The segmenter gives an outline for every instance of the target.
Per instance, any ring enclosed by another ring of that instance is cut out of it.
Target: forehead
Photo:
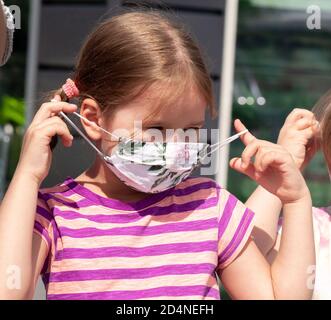
[[[135,99],[120,109],[128,115],[134,116],[134,121],[141,121],[147,123],[183,127],[190,124],[199,123],[204,121],[207,107],[207,101],[203,98],[198,89],[192,86],[185,89],[179,94],[170,88],[159,86],[152,86]]]

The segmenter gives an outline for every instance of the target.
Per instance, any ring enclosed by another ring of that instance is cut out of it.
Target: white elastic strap
[[[224,146],[230,143],[231,143],[239,138],[243,135],[249,132],[249,130],[247,129],[229,138],[222,142],[216,143],[210,147],[214,149],[212,150],[203,157],[202,160],[203,160],[210,155]]]
[[[99,129],[105,133],[109,134],[109,135],[114,137],[118,140],[119,140],[121,139],[117,136],[111,133],[99,126],[95,123],[87,119],[76,112],[72,113],[74,114],[78,117],[86,121],[92,126]]]
[[[73,122],[66,116],[64,112],[60,112],[60,115],[76,130],[85,140],[103,159],[105,156],[90,140]]]
[[[212,148],[215,147],[217,148],[214,150],[217,150],[224,145],[232,142],[236,140],[243,135],[249,132],[249,130],[247,129],[243,131],[231,137],[230,137],[224,141],[222,142],[217,143],[213,145],[211,145]]]

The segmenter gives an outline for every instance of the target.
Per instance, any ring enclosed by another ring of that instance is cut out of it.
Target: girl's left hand
[[[252,134],[248,132],[240,138],[246,146],[246,147],[242,154],[241,158],[235,158],[230,161],[230,166],[235,170],[246,175],[270,192],[276,196],[285,204],[299,201],[309,195],[309,190],[302,175],[289,152],[281,146],[255,138]],[[254,156],[255,160],[251,161]]]

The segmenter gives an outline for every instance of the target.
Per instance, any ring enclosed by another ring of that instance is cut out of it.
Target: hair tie
[[[79,90],[76,85],[74,81],[70,79],[67,79],[66,83],[62,88],[64,92],[69,99],[76,97],[78,97],[80,95]]]

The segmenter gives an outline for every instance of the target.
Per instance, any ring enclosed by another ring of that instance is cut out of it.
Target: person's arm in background
[[[318,125],[313,113],[304,109],[294,109],[287,118],[280,132],[277,143],[285,148],[292,156],[296,164],[302,172],[315,154],[318,149],[318,144],[314,138],[318,131]],[[282,204],[279,198],[278,198],[260,186],[259,186],[246,202],[245,205],[255,212],[255,227],[253,230],[252,235],[261,252],[266,256],[275,245],[277,238],[278,224],[282,208]],[[240,121],[236,121],[235,125],[237,130],[244,130],[245,126]]]

